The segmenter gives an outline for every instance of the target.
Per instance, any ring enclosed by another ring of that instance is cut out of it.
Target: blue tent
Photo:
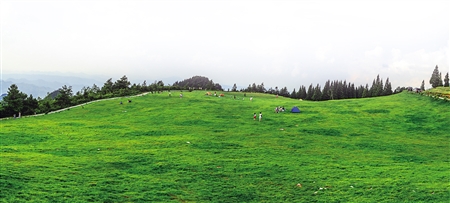
[[[294,106],[291,111],[291,113],[300,113],[300,111],[298,107],[296,106]]]

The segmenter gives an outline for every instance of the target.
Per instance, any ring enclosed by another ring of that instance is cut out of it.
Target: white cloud
[[[165,1],[92,1],[47,1],[41,2],[19,1],[3,1],[1,10],[2,24],[2,72],[31,72],[32,70],[78,72],[86,74],[103,74],[108,77],[120,77],[125,74],[140,81],[173,76],[183,78],[198,74],[205,75],[218,82],[235,83],[240,86],[263,82],[268,86],[286,86],[291,89],[300,85],[322,84],[327,80],[351,80],[357,84],[369,83],[378,74],[385,78],[390,77],[392,84],[407,86],[420,78],[427,79],[437,63],[442,72],[449,69],[449,1],[254,1],[185,1],[181,2]]]
[[[365,57],[381,57],[383,53],[383,48],[379,46],[377,46],[372,50],[366,51],[365,53]]]

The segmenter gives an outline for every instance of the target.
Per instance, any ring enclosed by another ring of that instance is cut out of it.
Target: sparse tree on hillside
[[[449,87],[450,86],[449,81],[449,73],[447,72],[446,76],[445,74],[444,83],[444,87]]]
[[[424,79],[421,84],[420,88],[423,92],[425,90],[425,86]]]
[[[442,83],[442,79],[439,83],[440,77],[440,75],[437,64],[436,66],[429,81],[433,88],[438,87],[440,83],[441,83]]]

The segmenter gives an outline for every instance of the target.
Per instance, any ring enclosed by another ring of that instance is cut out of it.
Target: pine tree
[[[39,106],[38,103],[37,99],[33,98],[33,96],[31,95],[29,95],[24,102],[24,108],[22,114],[23,115],[31,115],[35,113]]]
[[[330,85],[330,80],[328,80],[325,84],[322,92],[322,96],[321,100],[329,100],[330,98],[330,94],[331,90]]]
[[[374,79],[372,84],[371,88],[370,88],[368,93],[370,93],[366,96],[369,97],[376,96],[377,94],[376,90],[377,90],[376,80]]]
[[[55,99],[55,103],[58,108],[64,108],[72,105],[72,103],[71,98],[73,93],[72,92],[72,88],[71,86],[67,87],[65,84],[62,88],[59,89],[59,92]]]
[[[308,100],[311,100],[314,93],[314,89],[312,83],[308,88],[307,95],[306,93],[306,98],[304,99]]]
[[[112,81],[112,78],[111,78],[106,81],[101,89],[103,94],[108,94],[113,92],[113,85],[114,85]]]
[[[294,88],[291,94],[290,95],[291,98],[298,99],[298,95],[295,88]]]
[[[445,74],[444,83],[444,87],[449,87],[450,86],[449,83],[449,73],[447,72],[446,76]]]
[[[22,112],[25,106],[24,102],[27,97],[28,96],[24,93],[20,92],[17,85],[16,84],[12,84],[8,89],[7,96],[3,97],[4,108],[1,116],[0,117],[4,117],[13,116],[13,114],[19,115],[17,114],[20,112]]]
[[[237,86],[235,82],[234,84],[231,91],[234,92],[238,91],[237,90]]]
[[[437,64],[436,66],[429,81],[433,88],[438,87],[440,83],[439,82],[440,73],[439,72]],[[442,81],[441,82],[442,84]]]
[[[322,96],[321,89],[318,83],[317,85],[314,89],[314,94],[313,92],[312,100],[316,101],[320,101]]]
[[[363,87],[362,98],[370,97],[370,93],[369,88],[367,83],[364,89]]]
[[[444,86],[443,85],[442,78],[442,74],[440,73],[439,72],[438,85],[440,87]]]
[[[306,91],[306,87],[302,85],[303,86],[300,86],[298,93],[300,99],[306,99],[307,94]]]
[[[424,79],[421,84],[420,88],[423,92],[425,90],[425,86]]]
[[[383,95],[392,95],[393,93],[391,84],[389,80],[389,78],[387,78],[386,81],[383,92]]]

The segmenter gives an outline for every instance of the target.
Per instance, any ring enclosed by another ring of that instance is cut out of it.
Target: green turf
[[[43,116],[0,121],[0,202],[7,202],[359,202],[447,202],[450,198],[450,102],[413,94],[403,93],[386,97],[318,102],[302,101],[262,94],[248,94],[243,101],[243,93],[234,93],[238,99],[232,99],[233,93],[224,93],[226,97],[205,96],[203,91],[193,92],[184,92],[184,97],[153,94],[133,98],[132,104],[126,102],[127,98],[97,102],[58,113]],[[276,114],[273,110],[277,106],[285,106],[288,111],[294,105],[299,107],[302,112],[298,114],[286,112]],[[261,122],[253,120],[253,114],[261,111],[264,115]]]

